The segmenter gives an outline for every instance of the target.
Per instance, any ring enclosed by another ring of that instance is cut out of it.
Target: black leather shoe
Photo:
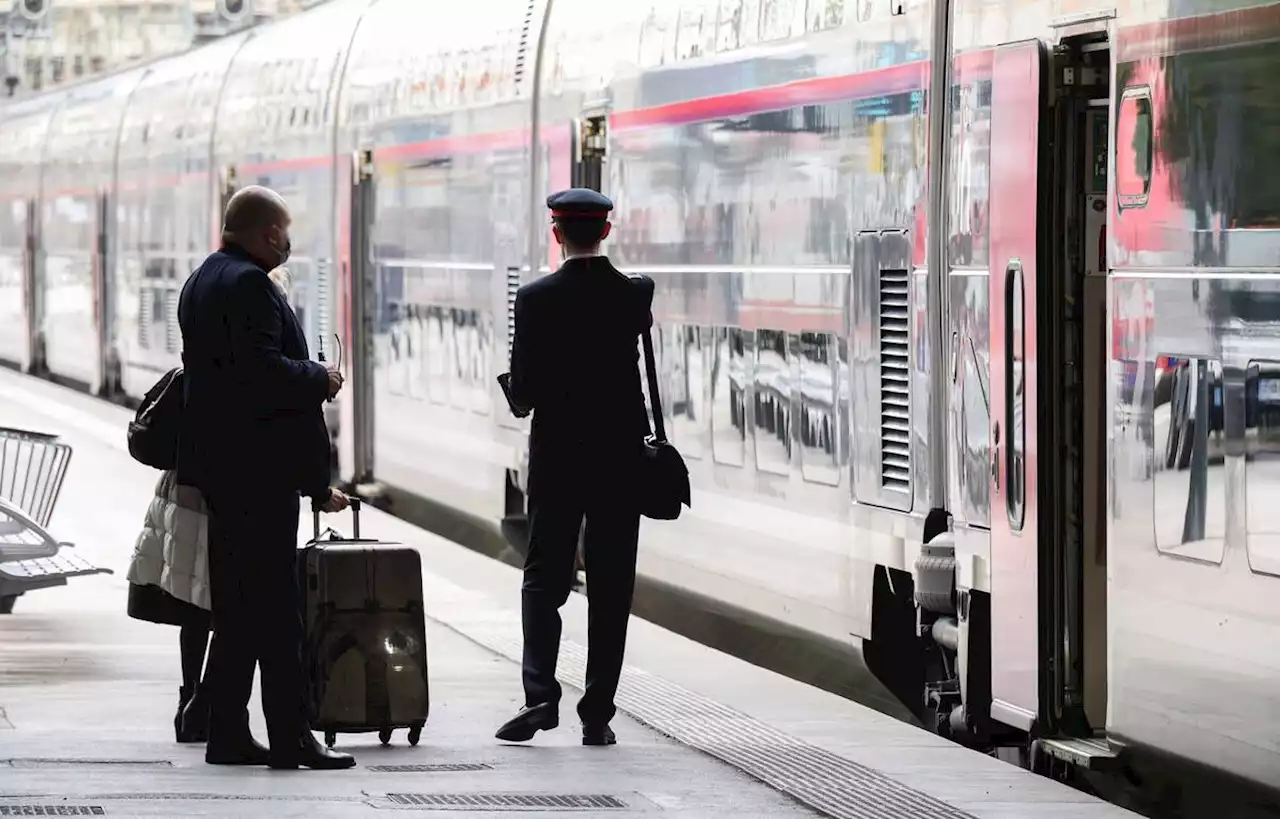
[[[530,740],[539,731],[551,730],[557,727],[559,723],[558,709],[556,703],[544,703],[532,706],[527,706],[499,729],[495,736],[500,740],[507,742],[522,742]]]
[[[584,725],[582,733],[582,744],[586,746],[610,746],[616,744],[616,736],[612,729],[607,725],[591,726]]]
[[[278,770],[292,770],[302,767],[318,770],[337,770],[353,768],[357,763],[352,755],[327,749],[317,741],[311,731],[307,729],[296,748],[280,752],[273,750],[270,755],[269,767]]]
[[[235,766],[247,766],[266,765],[269,761],[269,751],[250,736],[243,740],[224,747],[210,745],[206,747],[205,760],[207,764]]]

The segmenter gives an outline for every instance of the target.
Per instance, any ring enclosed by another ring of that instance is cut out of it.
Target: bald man
[[[222,245],[186,281],[178,307],[183,344],[185,403],[178,463],[179,482],[199,486],[209,503],[209,553],[214,632],[206,677],[211,685],[206,763],[335,769],[355,765],[352,756],[328,751],[316,741],[305,720],[301,656],[302,628],[295,568],[300,495],[306,495],[328,512],[346,508],[348,498],[329,486],[329,441],[321,409],[344,385],[341,374],[311,360],[302,326],[268,273],[290,257],[290,214],[282,197],[267,188],[249,186],[233,195],[226,208]],[[263,711],[267,723],[270,751],[256,742],[249,731],[248,710],[255,665],[260,666]]]

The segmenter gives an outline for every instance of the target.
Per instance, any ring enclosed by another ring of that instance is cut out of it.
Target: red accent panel
[[[993,697],[1034,713],[1038,711],[1038,681],[1039,661],[1037,569],[1037,342],[1035,321],[1037,298],[1037,231],[1039,124],[1041,104],[1041,44],[1035,41],[998,48],[993,65],[992,86],[990,229],[991,265],[990,277],[991,399],[993,426],[999,425],[999,441],[991,441],[999,477],[991,486],[991,547],[992,639]],[[1015,440],[1023,441],[1023,515],[1020,531],[1014,528],[1009,511],[1008,451]],[[1011,277],[1007,270],[1015,260],[1021,267],[1021,328],[1007,326],[1012,317],[1006,314],[1006,296]],[[1011,397],[1006,388],[1007,364],[1021,354],[1022,412],[1010,418]]]

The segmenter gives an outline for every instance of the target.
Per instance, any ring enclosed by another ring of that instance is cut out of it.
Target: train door
[[[1064,39],[1047,55],[1040,41],[1003,45],[994,56],[993,81],[990,308],[992,425],[991,510],[992,664],[992,718],[1049,739],[1036,745],[1050,755],[1073,760],[1112,757],[1086,744],[1105,719],[1106,667],[1105,532],[1105,275],[1106,161],[1110,64],[1105,32]]]
[[[991,268],[989,286],[991,356],[992,456],[990,501],[992,718],[1027,731],[1033,728],[1040,710],[1038,609],[1039,584],[1037,477],[1038,456],[1037,321],[1039,176],[1045,55],[1039,40],[1000,46],[993,57],[992,88],[990,224]]]

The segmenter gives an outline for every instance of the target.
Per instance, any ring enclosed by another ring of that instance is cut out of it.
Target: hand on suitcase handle
[[[353,517],[353,531],[352,536],[356,538],[360,538],[360,524],[359,517],[361,506],[361,499],[354,496],[349,496],[348,501]],[[323,505],[317,501],[313,500],[312,505],[314,528],[314,540],[318,541],[320,537],[320,515],[323,510]]]

